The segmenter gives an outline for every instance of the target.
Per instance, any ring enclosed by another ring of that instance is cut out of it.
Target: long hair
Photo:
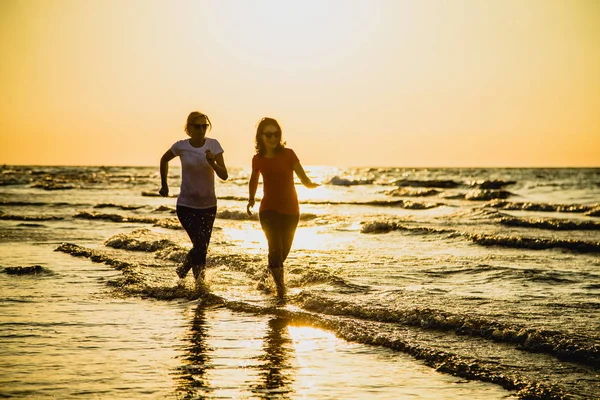
[[[193,111],[188,115],[185,127],[184,126],[184,131],[189,135],[187,136],[191,136],[189,132],[189,128],[196,118],[201,117],[205,117],[207,121],[208,125],[207,132],[212,129],[212,124],[208,116],[205,114],[198,111]]]
[[[266,149],[264,144],[262,140],[262,136],[264,129],[268,126],[272,126],[276,127],[279,132],[280,136],[280,140],[278,145],[275,150],[276,154],[282,151],[285,146],[286,142],[283,142],[281,125],[274,119],[269,117],[264,117],[259,121],[257,125],[257,129],[255,139],[255,146],[256,154],[263,157],[266,153]]]

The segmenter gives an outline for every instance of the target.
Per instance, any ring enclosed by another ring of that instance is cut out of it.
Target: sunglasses
[[[274,136],[278,138],[281,137],[281,133],[277,132],[266,132],[262,134],[262,135],[268,139],[270,139]]]
[[[210,125],[206,124],[199,124],[195,123],[190,125],[192,126],[192,127],[196,129],[202,129],[200,128],[206,129]]]

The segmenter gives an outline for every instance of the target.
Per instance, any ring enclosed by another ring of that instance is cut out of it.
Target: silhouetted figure
[[[260,204],[259,215],[261,226],[267,238],[269,250],[268,255],[268,262],[269,270],[275,282],[278,296],[283,298],[285,291],[283,265],[290,251],[299,219],[299,207],[297,195],[294,184],[294,171],[305,187],[312,188],[319,186],[308,178],[294,151],[285,147],[282,137],[282,131],[278,122],[271,118],[264,118],[259,121],[256,134],[255,141],[256,154],[252,160],[252,172],[249,183],[249,198],[247,208],[248,215],[255,202],[255,195],[258,187],[259,173],[263,178],[263,197]]]
[[[182,175],[180,192],[177,201],[177,215],[181,224],[189,236],[193,245],[184,262],[176,271],[179,277],[183,279],[192,267],[197,286],[204,283],[204,274],[207,251],[211,236],[217,208],[217,200],[215,192],[214,172],[224,181],[229,177],[223,156],[224,151],[216,139],[206,137],[206,131],[213,128],[208,115],[195,111],[188,115],[185,131],[191,138],[178,141],[172,145],[170,149],[165,152],[160,161],[161,188],[159,192],[161,196],[168,197],[169,191],[167,180],[169,161],[178,156],[181,160]]]

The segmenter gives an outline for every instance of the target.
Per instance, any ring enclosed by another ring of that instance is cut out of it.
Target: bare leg
[[[283,267],[278,267],[274,268],[269,268],[275,282],[278,297],[284,297],[286,292],[286,290],[284,280],[284,276]]]

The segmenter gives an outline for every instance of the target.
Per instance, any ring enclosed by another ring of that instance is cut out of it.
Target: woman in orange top
[[[260,205],[259,214],[261,226],[267,238],[269,250],[268,257],[269,269],[275,282],[278,296],[283,297],[285,293],[283,270],[283,264],[289,253],[299,219],[299,208],[297,195],[294,184],[294,171],[305,187],[312,188],[319,186],[308,178],[294,151],[285,147],[282,137],[282,130],[278,122],[271,118],[262,118],[258,125],[255,140],[256,155],[252,158],[252,172],[249,183],[249,199],[247,207],[248,215],[255,203],[255,199],[260,173],[263,178],[263,197]]]

